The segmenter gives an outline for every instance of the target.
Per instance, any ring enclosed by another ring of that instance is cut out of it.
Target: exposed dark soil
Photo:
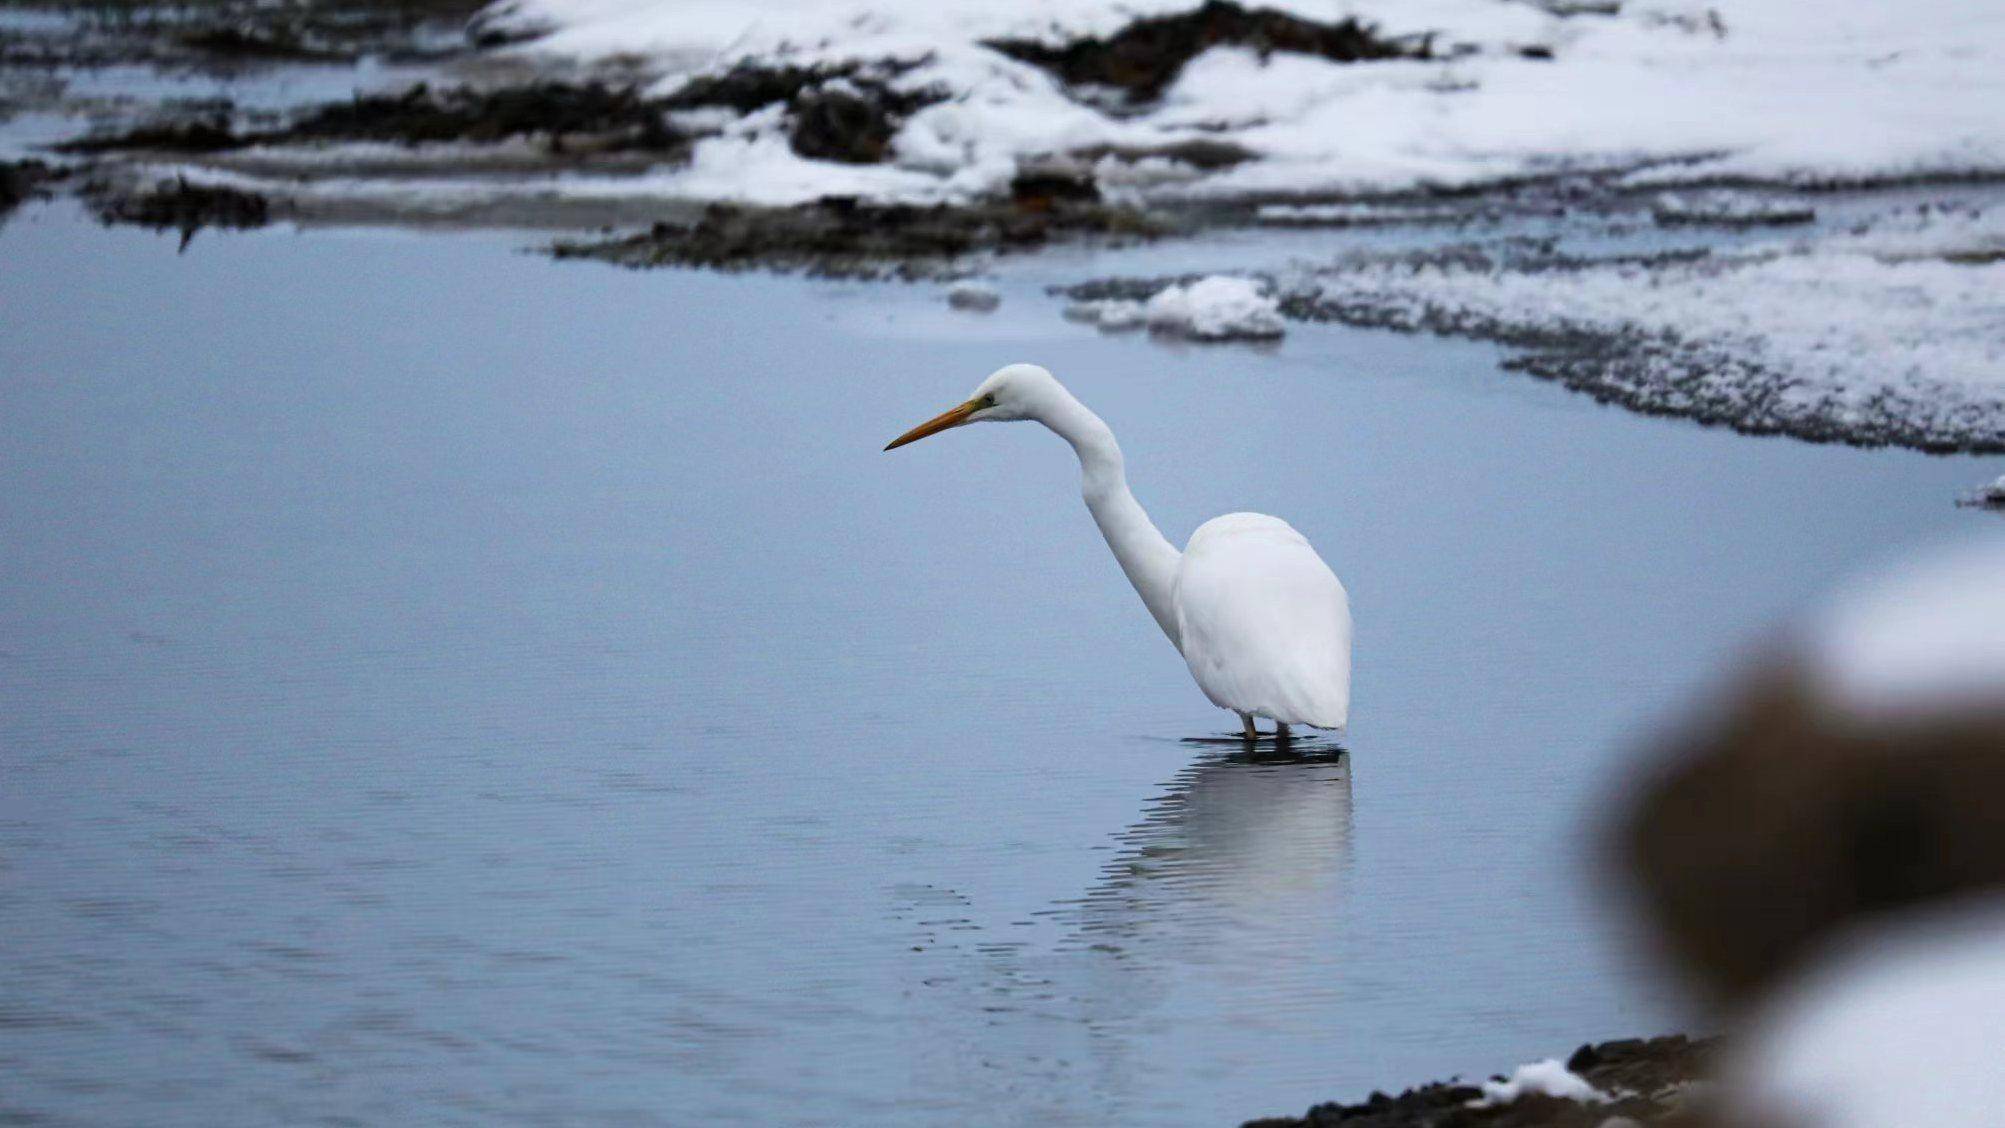
[[[350,141],[374,141],[409,145],[453,141],[488,143],[529,136],[547,138],[553,148],[584,147],[594,151],[639,151],[669,154],[680,152],[688,139],[667,125],[659,103],[642,98],[635,89],[550,82],[484,92],[462,87],[437,90],[420,83],[400,94],[360,96],[311,109],[283,128],[238,132],[224,119],[148,124],[123,133],[83,138],[58,146],[63,151],[82,154],[128,151],[214,152],[251,146]]]
[[[1375,1092],[1366,1101],[1349,1105],[1331,1103],[1315,1106],[1299,1117],[1278,1117],[1248,1121],[1244,1128],[1463,1128],[1597,1128],[1612,1118],[1625,1117],[1641,1124],[1688,1124],[1689,1083],[1705,1080],[1718,1041],[1675,1035],[1649,1039],[1633,1039],[1581,1046],[1567,1062],[1568,1068],[1614,1099],[1591,1103],[1533,1093],[1508,1104],[1472,1107],[1483,1096],[1479,1087],[1451,1081],[1431,1083],[1393,1096]]]
[[[61,171],[39,161],[0,162],[0,218],[29,199],[41,196],[47,183],[61,177]]]
[[[686,140],[666,125],[658,105],[642,97],[634,88],[612,88],[596,83],[580,85],[551,82],[487,91],[459,88],[435,90],[422,83],[399,95],[357,97],[348,102],[327,104],[307,114],[277,136],[263,139],[265,143],[309,141],[380,141],[407,144],[450,141],[491,142],[532,135],[597,138],[605,146],[661,152],[673,150]]]
[[[597,241],[560,242],[551,249],[558,258],[592,258],[633,267],[672,265],[728,269],[763,268],[800,271],[821,276],[923,278],[954,274],[962,258],[979,251],[1027,251],[1066,238],[1152,236],[1161,233],[1138,213],[1095,205],[1067,205],[1030,209],[1011,203],[927,207],[867,204],[844,198],[830,198],[794,208],[760,208],[712,205],[693,223],[657,223],[647,232]]]
[[[789,102],[804,92],[853,73],[853,68],[833,68],[788,66],[774,67],[745,64],[720,74],[694,76],[663,100],[672,109],[692,109],[706,107],[725,107],[743,114],[777,103]]]
[[[906,117],[917,110],[946,98],[946,92],[932,89],[907,90],[896,88],[893,81],[905,68],[897,65],[820,67],[764,66],[747,63],[720,74],[694,77],[664,99],[664,106],[675,110],[723,106],[743,115],[776,103],[789,105],[791,148],[802,157],[857,163],[877,163],[888,157],[890,141]]]
[[[237,27],[209,27],[181,35],[179,39],[184,46],[214,58],[269,62],[314,62],[343,61],[352,58],[348,53],[330,48],[312,46],[301,41],[288,31]]]
[[[986,45],[1009,56],[1042,67],[1069,84],[1110,87],[1122,90],[1132,102],[1147,102],[1159,97],[1190,59],[1217,45],[1245,46],[1263,53],[1291,51],[1345,63],[1389,59],[1425,59],[1433,57],[1431,36],[1384,38],[1370,25],[1353,17],[1332,23],[1316,22],[1270,8],[1249,9],[1227,0],[1211,0],[1193,11],[1135,21],[1111,37],[1080,39],[1056,47],[1033,40],[992,40]]]
[[[1012,178],[1010,189],[1011,200],[1020,209],[1035,212],[1045,212],[1077,205],[1097,204],[1102,198],[1097,182],[1089,171],[1080,168],[1055,166],[1025,168]]]
[[[1740,210],[1658,206],[1652,210],[1653,221],[1662,227],[1703,226],[1736,229],[1809,224],[1816,220],[1816,211],[1808,206],[1782,206]]]
[[[899,123],[883,101],[864,94],[842,90],[825,90],[806,95],[794,103],[790,147],[805,158],[864,164],[883,162]]]
[[[1148,146],[1098,146],[1070,151],[1068,155],[1085,161],[1095,161],[1110,156],[1122,161],[1133,163],[1152,158],[1175,160],[1205,171],[1213,171],[1230,167],[1254,158],[1255,152],[1233,142],[1201,138],[1167,144]]]
[[[83,155],[129,151],[191,153],[213,153],[252,144],[252,137],[235,133],[227,118],[206,118],[193,121],[166,121],[146,124],[120,133],[87,136],[64,142],[56,146],[58,152]]]
[[[484,0],[356,0],[340,3],[305,0],[277,4],[264,0],[187,0],[169,5],[136,0],[39,3],[0,0],[0,8],[56,9],[74,16],[74,26],[16,33],[0,46],[0,59],[24,66],[97,66],[138,63],[173,68],[227,70],[286,63],[351,61],[367,54],[390,59],[438,58],[467,48],[460,30]]]
[[[131,191],[101,181],[87,186],[84,193],[103,222],[131,224],[162,230],[179,230],[184,249],[200,229],[211,226],[234,229],[258,228],[269,222],[272,209],[268,200],[260,195],[226,187],[191,184],[183,177],[173,177]]]
[[[634,86],[549,81],[487,90],[418,84],[399,94],[364,95],[308,109],[284,127],[239,131],[227,117],[147,123],[127,131],[80,138],[59,146],[66,153],[97,154],[129,151],[211,153],[260,145],[369,141],[408,145],[443,142],[491,143],[522,137],[546,138],[554,151],[654,153],[673,158],[684,155],[692,137],[669,124],[669,111],[719,106],[743,113],[778,102],[789,105],[791,147],[805,158],[876,164],[888,157],[891,140],[908,114],[945,96],[941,92],[893,90],[885,73],[866,74],[859,68],[769,68],[744,66],[721,75],[697,78],[665,98],[647,98]]]

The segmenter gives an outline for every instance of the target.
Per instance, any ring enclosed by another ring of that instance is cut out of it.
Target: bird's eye
[[[983,396],[981,403],[984,408],[991,408],[996,406],[997,400],[994,393],[990,393]]]

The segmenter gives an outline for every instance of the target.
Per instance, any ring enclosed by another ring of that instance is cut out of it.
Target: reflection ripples
[[[1142,1047],[1163,1036],[1209,1037],[1206,1032],[1234,1026],[1256,1046],[1273,1036],[1292,1042],[1311,1032],[1343,981],[1333,965],[1343,957],[1339,928],[1352,854],[1352,791],[1350,766],[1341,747],[1300,741],[1286,753],[1207,750],[1168,781],[1135,822],[1111,836],[1117,849],[1084,894],[1037,915],[1058,934],[1040,945],[1022,934],[998,936],[979,923],[983,909],[951,890],[906,890],[909,919],[919,927],[912,994],[934,1004],[913,1061],[924,1091],[980,1094],[978,1104],[1015,1109],[1027,1124],[1130,1122],[1179,1116],[1175,1061],[1157,1059]]]
[[[1103,870],[1100,881],[1075,906],[1077,936],[1095,946],[1120,952],[1182,956],[1202,951],[1211,961],[1236,955],[1259,957],[1267,939],[1282,942],[1304,930],[1327,931],[1329,914],[1336,912],[1352,850],[1352,778],[1342,747],[1300,742],[1290,750],[1206,754],[1179,773],[1139,821],[1116,836],[1122,850]],[[1256,950],[1221,951],[1219,945],[1252,943]]]

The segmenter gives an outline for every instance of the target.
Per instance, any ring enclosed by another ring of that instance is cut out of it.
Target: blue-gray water
[[[1835,574],[1979,517],[1949,505],[1993,463],[1758,440],[1620,413],[1500,370],[1489,347],[1335,328],[1299,327],[1275,355],[1164,347],[1071,325],[1025,280],[992,317],[947,313],[936,290],[558,265],[490,237],[276,232],[175,242],[39,208],[0,233],[0,1114],[96,1124],[415,1123],[1220,1124],[1458,1072],[1474,1073],[1684,1021],[1593,879],[1588,828],[1608,812],[1632,741]],[[1275,511],[1309,534],[1350,587],[1359,632],[1349,756],[1266,765],[1185,739],[1226,733],[1097,540],[1063,444],[1029,425],[957,431],[887,456],[878,447],[1018,358],[1049,364],[1121,434],[1138,491],[1173,539],[1235,507]]]

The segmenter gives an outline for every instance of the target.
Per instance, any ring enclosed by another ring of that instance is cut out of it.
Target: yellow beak
[[[883,450],[889,451],[936,433],[966,423],[973,414],[985,405],[978,400],[969,400],[913,428],[889,443]]]

